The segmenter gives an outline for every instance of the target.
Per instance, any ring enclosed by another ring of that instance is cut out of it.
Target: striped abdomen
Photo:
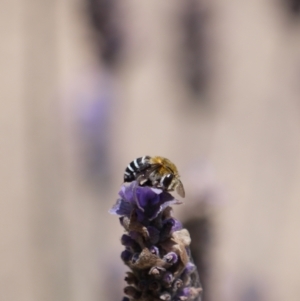
[[[126,168],[124,174],[124,182],[131,182],[135,180],[136,180],[138,174],[145,169],[146,169],[150,166],[149,165],[150,156],[144,156],[136,159],[129,163],[129,164]]]

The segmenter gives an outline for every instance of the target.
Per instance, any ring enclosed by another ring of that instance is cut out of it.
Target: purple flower
[[[124,262],[129,262],[127,261],[131,260],[133,254],[129,250],[125,250],[121,253],[121,257]]]
[[[165,287],[169,288],[170,286],[171,288],[171,285],[174,279],[174,277],[172,273],[167,271],[164,275],[162,280],[165,285]]]
[[[127,285],[124,290],[125,296],[122,301],[146,301],[159,300],[180,301],[184,300],[189,301],[201,301],[201,287],[195,265],[192,262],[189,249],[190,239],[188,231],[182,228],[182,224],[172,216],[171,205],[180,203],[169,193],[161,189],[145,186],[139,186],[136,181],[130,184],[122,185],[119,195],[120,197],[109,213],[120,215],[120,224],[124,227],[126,233],[121,238],[121,244],[126,248],[121,254],[122,260],[131,270],[125,279]]]
[[[181,202],[177,200],[169,193],[160,189],[145,186],[145,187],[139,186],[135,180],[129,185],[124,184],[121,188],[119,195],[121,198],[118,199],[115,205],[111,208],[110,213],[130,217],[133,209],[136,209],[137,217],[139,222],[151,221],[157,217],[166,207],[176,204],[180,204]]]
[[[174,231],[178,231],[182,229],[182,224],[177,220],[173,218],[170,218],[163,221],[163,225],[160,234],[160,238],[162,241],[168,238]]]
[[[173,264],[177,262],[178,260],[178,256],[175,252],[171,252],[167,254],[162,258],[168,263]]]
[[[139,250],[139,246],[137,242],[128,235],[124,234],[123,235],[121,238],[121,244],[128,248],[128,249],[133,250]]]

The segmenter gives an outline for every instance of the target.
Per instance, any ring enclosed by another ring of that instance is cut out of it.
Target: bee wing
[[[178,178],[178,184],[176,188],[176,192],[182,197],[184,198],[185,196],[185,191],[182,183]]]

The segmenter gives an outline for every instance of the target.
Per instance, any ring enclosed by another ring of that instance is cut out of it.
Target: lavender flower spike
[[[122,237],[122,243],[125,248],[121,255],[122,260],[131,270],[125,280],[128,284],[124,290],[126,296],[122,300],[135,301],[157,301],[164,300],[175,301],[179,300],[190,301],[201,301],[201,296],[202,290],[197,271],[196,270],[189,255],[190,236],[187,230],[182,228],[181,223],[171,216],[171,205],[180,204],[171,194],[163,190],[146,186],[139,186],[136,181],[122,185],[119,195],[120,197],[109,212],[120,216],[120,221],[126,232]]]

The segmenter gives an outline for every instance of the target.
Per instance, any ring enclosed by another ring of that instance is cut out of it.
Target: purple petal
[[[150,240],[152,244],[156,244],[159,240],[160,236],[160,231],[154,227],[152,226],[151,226],[147,227],[147,229],[149,234]]]
[[[165,203],[166,202],[174,199],[174,197],[169,193],[165,191],[160,190],[160,197],[161,203]],[[152,189],[156,191],[158,189]]]
[[[151,246],[149,249],[152,254],[159,256],[159,251],[158,247],[155,246]]]
[[[131,185],[125,184],[123,184],[120,191],[119,192],[120,197],[128,202],[134,203],[135,201],[135,193],[137,186],[137,182],[135,181],[130,184]]]
[[[173,264],[175,264],[178,260],[178,255],[174,252],[170,252],[164,256],[163,259],[164,260],[168,263]]]
[[[163,283],[164,281],[166,285],[169,286],[170,286],[172,282],[174,279],[174,277],[172,273],[168,271],[164,274],[163,279]]]
[[[128,250],[124,250],[123,252],[122,250],[121,257],[124,262],[128,262],[132,257],[132,253]]]
[[[136,191],[137,203],[138,207],[143,211],[145,211],[146,207],[149,206],[153,206],[159,203],[160,202],[160,198],[158,194],[154,192],[151,188],[145,187],[138,187]]]
[[[158,195],[164,192],[163,191],[163,190],[159,188],[157,188],[151,187],[150,189]]]
[[[130,231],[129,236],[130,234],[130,236],[133,240],[137,241],[141,240],[143,236],[138,232],[134,231]]]
[[[163,241],[169,237],[175,231],[181,230],[182,228],[182,224],[177,220],[173,218],[170,218],[163,221],[163,228],[162,226],[160,237],[161,241]]]
[[[128,235],[124,234],[123,235],[121,238],[121,244],[128,248],[131,248],[133,250],[139,249],[139,246],[137,242]]]
[[[189,275],[195,271],[196,270],[196,266],[192,263],[190,262],[189,261],[186,265],[184,272],[185,273]]]
[[[161,211],[165,209],[167,207],[172,205],[181,204],[182,202],[172,197],[170,200],[169,196],[163,195],[161,199]]]
[[[162,210],[162,207],[160,206],[154,206],[156,207],[152,206],[154,207],[148,209],[147,212],[147,216],[150,221],[154,220],[159,214]]]
[[[132,209],[132,205],[124,200],[122,199],[118,199],[116,203],[109,211],[109,213],[113,214],[122,215],[130,216]]]
[[[170,218],[163,221],[163,229],[165,229],[165,228],[170,230],[170,232],[178,231],[182,229],[182,225],[180,221],[174,218]]]
[[[143,224],[147,222],[147,219],[144,212],[139,209],[137,209],[136,212],[137,216],[137,220],[141,223]]]

